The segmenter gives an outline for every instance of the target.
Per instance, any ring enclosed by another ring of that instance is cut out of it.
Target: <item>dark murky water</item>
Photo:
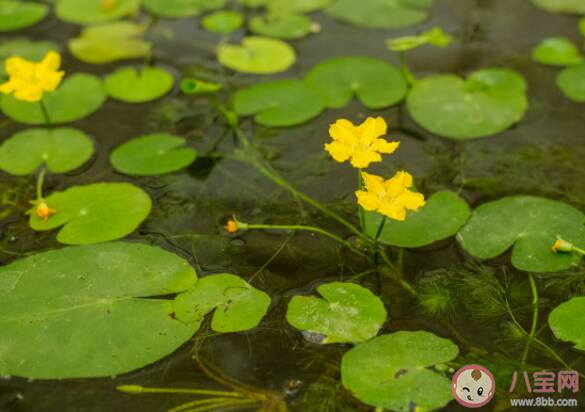
[[[457,42],[445,50],[426,47],[412,52],[408,58],[417,77],[443,72],[465,73],[481,67],[506,66],[521,72],[529,83],[530,111],[519,125],[497,136],[470,142],[453,142],[429,135],[396,108],[375,112],[389,119],[396,138],[402,141],[402,148],[391,159],[373,168],[386,176],[399,165],[423,180],[422,191],[430,192],[443,188],[459,191],[473,205],[509,194],[533,194],[564,200],[585,209],[585,195],[582,135],[585,123],[585,110],[562,96],[554,81],[557,71],[531,62],[530,51],[545,36],[563,35],[582,45],[576,17],[549,14],[533,7],[528,0],[437,0],[430,17],[422,26],[401,31],[364,30],[340,24],[318,13],[313,17],[324,26],[321,33],[293,43],[300,59],[291,71],[277,77],[299,76],[324,58],[359,53],[398,62],[384,47],[385,38],[440,26],[457,38]],[[317,223],[337,232],[337,227],[291,197],[249,167],[228,158],[202,158],[184,173],[164,177],[131,179],[151,194],[156,206],[148,221],[131,238],[155,243],[191,260],[204,273],[232,272],[255,280],[255,284],[273,297],[273,305],[262,325],[251,333],[222,335],[199,339],[202,355],[227,375],[254,386],[281,391],[291,379],[302,381],[299,393],[286,399],[292,411],[340,411],[367,410],[339,387],[339,359],[348,346],[320,346],[309,343],[283,319],[289,297],[327,280],[347,279],[364,269],[327,240],[302,233],[293,236],[254,231],[241,238],[230,238],[220,231],[220,223],[233,212],[246,221]],[[223,388],[202,373],[191,358],[192,341],[171,356],[141,370],[113,379],[29,382],[19,379],[0,381],[0,411],[12,412],[113,411],[162,411],[190,400],[190,396],[166,395],[131,396],[117,392],[115,386],[128,383],[159,387]],[[108,164],[109,152],[122,141],[151,132],[166,131],[186,136],[200,154],[210,152],[225,128],[206,100],[186,97],[175,91],[170,97],[148,105],[126,105],[109,100],[99,112],[73,125],[92,135],[98,148],[95,160],[83,170],[69,175],[49,178],[45,192],[60,190],[75,184],[129,179],[114,173]],[[327,140],[327,125],[340,117],[357,120],[371,113],[355,102],[340,110],[328,110],[309,124],[291,129],[268,130],[246,121],[245,128],[256,136],[276,169],[299,188],[334,208],[354,213],[355,170],[329,161],[322,147]],[[462,313],[451,325],[426,316],[400,287],[374,277],[363,277],[361,282],[382,296],[388,305],[390,319],[382,332],[409,329],[425,329],[454,340],[466,354],[481,346],[490,354],[503,353],[517,360],[518,354],[502,339],[503,318],[475,319],[473,314]],[[150,33],[158,63],[173,68],[178,73],[229,79],[231,85],[250,84],[260,78],[229,74],[216,63],[212,52],[217,40],[190,21],[160,21]],[[17,188],[11,197],[21,205],[0,222],[0,263],[6,263],[21,254],[57,247],[53,233],[32,233],[22,215],[33,195],[33,179],[1,176],[0,191]],[[405,252],[405,274],[414,283],[432,270],[463,265],[468,260],[452,239],[423,249]],[[54,40],[65,48],[66,40],[76,34],[77,27],[51,19],[21,34],[35,39]],[[520,289],[528,290],[525,274],[513,271],[506,256],[488,263]],[[66,54],[64,67],[69,71],[108,73],[115,65],[84,66]],[[567,295],[544,288],[541,318]],[[564,345],[553,346],[575,368],[583,367],[581,358]],[[527,322],[530,296],[518,299],[517,316]],[[229,153],[234,142],[229,135],[220,142],[218,153]],[[536,367],[559,366],[535,354],[530,360]],[[5,138],[24,126],[8,123],[0,131]],[[263,271],[256,273],[284,243],[281,251]],[[545,327],[541,337],[553,343]],[[461,410],[453,402],[445,410]]]

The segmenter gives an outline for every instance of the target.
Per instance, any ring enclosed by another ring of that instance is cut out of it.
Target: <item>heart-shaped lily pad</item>
[[[57,90],[44,95],[44,101],[51,124],[60,124],[72,122],[86,117],[98,110],[103,104],[107,98],[103,83],[100,79],[93,75],[77,73],[66,78]],[[46,123],[41,107],[38,103],[20,101],[11,95],[3,97],[1,104],[3,112],[9,117],[21,123],[37,125],[42,125]]]
[[[511,70],[492,68],[475,71],[465,80],[450,74],[433,76],[416,82],[408,97],[408,108],[414,120],[427,130],[438,135],[455,139],[469,139],[490,136],[505,130],[522,119],[528,107],[526,95],[526,83],[523,77]]]
[[[332,282],[318,287],[317,292],[323,297],[303,296],[294,296],[289,303],[286,317],[288,322],[297,329],[322,337],[319,343],[362,342],[375,337],[385,321],[387,314],[383,302],[369,290],[361,286],[352,283]]]
[[[28,129],[18,133],[3,142],[0,148],[0,169],[14,175],[27,175],[33,173],[41,164],[45,163],[49,172],[56,173],[65,173],[73,170],[84,164],[91,156],[93,152],[93,143],[84,133],[78,130],[69,128],[59,128],[55,129]]]
[[[371,109],[378,109],[390,106],[403,100],[407,92],[407,84],[399,70],[393,66],[379,59],[361,56],[348,56],[330,59],[322,62],[312,68],[305,78],[306,84],[321,95],[329,108],[339,108],[347,105],[354,95],[367,107]]]
[[[300,14],[268,14],[255,16],[249,20],[249,27],[252,32],[260,35],[284,39],[290,40],[302,38],[311,32],[312,21],[307,17]]]
[[[473,211],[471,218],[457,236],[462,247],[471,255],[483,259],[496,257],[512,247],[512,263],[517,269],[533,272],[557,272],[576,265],[582,257],[575,253],[553,253],[551,248],[558,236],[582,248],[585,248],[585,214],[568,204],[548,199],[530,196],[512,196],[484,204]]]
[[[192,288],[196,281],[196,273],[187,261],[160,248],[136,243],[114,243],[72,247],[40,253],[11,263],[0,268],[0,346],[2,350],[0,361],[0,376],[12,375],[34,379],[56,379],[112,376],[141,368],[170,354],[190,338],[197,329],[194,325],[185,324],[172,317],[172,301],[154,297],[172,294]]]
[[[343,386],[348,389],[359,399],[365,403],[384,410],[409,411],[416,407],[422,410],[434,410],[442,407],[453,400],[449,379],[428,368],[435,365],[448,362],[456,358],[459,351],[457,346],[449,340],[424,331],[402,331],[380,336],[353,348],[343,356],[341,370]]]
[[[40,3],[11,0],[0,0],[0,32],[16,30],[28,27],[33,25],[44,19],[48,12],[48,6]]]
[[[67,22],[85,25],[103,23],[119,19],[137,13],[140,6],[140,0],[57,0],[55,12],[58,18]]]
[[[224,333],[248,330],[257,326],[265,315],[271,302],[270,297],[265,293],[251,286],[240,277],[229,274],[220,274],[202,277],[191,290],[178,296],[173,304],[176,318],[184,323],[197,325],[197,330],[205,316],[213,311],[211,326],[214,331]]]
[[[229,34],[241,28],[244,21],[243,15],[237,12],[229,10],[222,10],[210,14],[205,17],[202,22],[204,28],[208,31],[221,34]]]
[[[422,247],[456,234],[469,218],[470,210],[467,202],[454,192],[446,191],[440,191],[429,197],[424,207],[414,212],[409,212],[405,221],[386,219],[378,240],[384,244],[402,247]],[[366,215],[366,226],[368,234],[372,237],[376,237],[384,215],[369,211]]]
[[[428,15],[428,10],[432,4],[432,0],[370,0],[357,2],[353,0],[336,0],[331,6],[326,9],[326,13],[339,20],[358,26],[368,28],[379,28],[394,29],[406,27],[420,23],[426,19]]]
[[[143,190],[129,183],[97,183],[84,186],[74,186],[62,192],[56,192],[45,198],[46,202],[50,208],[56,209],[56,213],[47,220],[43,220],[32,212],[30,219],[30,225],[32,229],[39,231],[51,230],[62,226],[57,235],[57,240],[64,244],[87,244],[104,242],[121,238],[133,232],[146,218],[149,214],[151,209],[151,199]]]
[[[130,103],[141,103],[151,101],[161,97],[168,93],[172,89],[174,82],[173,76],[162,68],[150,67],[143,68],[139,71],[131,67],[128,67],[119,69],[105,78],[105,88],[109,95],[115,99]]]
[[[585,3],[581,0],[531,0],[535,5],[544,9],[551,12],[561,13],[585,14]]]
[[[191,148],[185,147],[185,139],[181,137],[159,133],[145,136],[133,139],[121,145],[114,150],[111,155],[110,160],[113,166],[118,171],[130,175],[158,175],[173,172],[184,168],[191,164],[196,158],[196,151]]]
[[[88,27],[83,30],[79,37],[70,40],[68,44],[70,52],[78,59],[87,63],[96,64],[102,64],[125,59],[130,59],[148,57],[151,52],[152,45],[141,37],[144,33],[145,27],[129,22],[122,21],[109,24]]]
[[[272,82],[260,83],[238,91],[234,97],[234,108],[237,113],[244,116],[255,115],[256,122],[269,126],[290,126],[303,123],[317,116],[324,108],[321,97],[310,88],[306,86],[304,82],[296,80],[278,80]]]
[[[13,56],[19,56],[25,59],[33,61],[41,61],[48,51],[59,51],[59,46],[52,42],[48,41],[37,41],[39,42],[32,41],[26,38],[18,38],[0,43],[0,79],[6,76],[4,61],[7,58]]]
[[[580,64],[583,60],[583,57],[576,46],[569,39],[562,37],[552,37],[543,40],[533,51],[532,56],[534,60],[542,64],[558,66],[563,66]]]
[[[213,10],[221,8],[226,4],[226,0],[143,0],[144,6],[148,12],[161,17],[168,18],[188,18],[196,16],[200,14],[204,11]]]
[[[575,297],[561,304],[554,309],[550,314],[548,318],[549,325],[555,336],[560,340],[574,343],[576,349],[585,350],[585,319],[582,314],[585,313],[585,297]]]
[[[585,64],[581,64],[581,65],[569,67],[561,71],[557,78],[557,85],[566,96],[573,101],[578,102],[585,102]]]
[[[294,64],[296,57],[294,49],[286,43],[280,40],[257,36],[250,36],[244,38],[241,45],[236,45],[224,43],[219,46],[218,51],[218,58],[220,63],[225,66],[238,72],[256,74],[270,74],[284,71]]]

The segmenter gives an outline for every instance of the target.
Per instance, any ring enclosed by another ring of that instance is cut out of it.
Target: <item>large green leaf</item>
[[[449,340],[438,337],[431,333],[422,331],[403,331],[377,337],[365,343],[359,344],[343,356],[341,370],[343,385],[363,402],[381,409],[396,411],[411,411],[414,405],[422,410],[433,410],[443,407],[453,399],[449,379],[428,368],[452,360],[458,355],[458,347]]]
[[[0,0],[0,32],[4,32],[21,29],[35,24],[44,19],[48,12],[48,6],[40,3],[11,0]]]
[[[307,17],[299,14],[268,14],[266,15],[258,15],[251,18],[249,22],[249,27],[252,32],[256,34],[289,40],[302,38],[311,32],[312,21]]]
[[[357,2],[353,0],[336,0],[331,6],[326,9],[326,13],[335,18],[357,26],[369,28],[381,28],[394,29],[406,27],[420,23],[426,19],[428,15],[428,9],[432,4],[432,0],[370,0]]]
[[[271,301],[270,297],[265,293],[251,286],[240,277],[229,274],[220,274],[202,277],[191,290],[178,296],[175,300],[174,309],[177,319],[188,324],[197,325],[197,330],[205,316],[213,311],[211,326],[214,331],[224,333],[242,331],[252,329],[258,325],[266,313]]]
[[[585,318],[583,315],[585,312],[585,297],[575,297],[561,304],[554,309],[550,314],[548,318],[548,323],[554,334],[560,340],[574,343],[576,349],[585,350]]]
[[[290,126],[303,123],[317,116],[324,108],[321,97],[310,88],[306,86],[304,82],[296,80],[278,80],[273,82],[260,83],[238,91],[234,96],[234,108],[237,113],[244,116],[255,115],[256,122],[269,126]]]
[[[44,101],[51,124],[62,124],[81,119],[97,111],[103,104],[107,98],[102,80],[95,76],[81,73],[76,73],[66,78],[56,91],[45,94]],[[46,121],[39,103],[20,101],[11,95],[3,97],[1,104],[3,112],[9,117],[22,123],[37,125],[44,125]]]
[[[154,297],[172,294],[189,289],[196,281],[196,274],[187,261],[159,248],[136,243],[107,243],[98,245],[71,247],[37,254],[11,263],[0,268],[0,345],[2,352],[0,359],[0,376],[12,375],[34,379],[55,379],[112,376],[143,367],[170,354],[190,338],[198,328],[173,319],[172,301]]]
[[[40,41],[36,42],[26,38],[17,38],[0,43],[0,78],[5,77],[6,74],[4,64],[5,59],[12,56],[19,56],[28,60],[35,61],[41,61],[48,51],[59,51],[59,46],[52,42],[48,41]]]
[[[583,62],[583,57],[573,42],[566,38],[562,37],[551,37],[543,40],[533,51],[532,56],[534,60],[542,64],[558,66],[574,65]]]
[[[354,95],[368,108],[377,109],[388,107],[403,100],[407,92],[407,84],[399,70],[393,66],[379,59],[361,56],[347,56],[326,60],[313,67],[305,77],[305,81],[307,85],[321,95],[329,108],[339,108],[347,105]]]
[[[226,4],[226,0],[143,0],[144,6],[148,12],[161,17],[170,18],[187,18],[196,16],[204,11],[217,9],[222,7]]]
[[[553,253],[551,248],[558,236],[582,248],[585,248],[585,215],[573,207],[564,203],[548,199],[530,196],[512,196],[484,204],[473,211],[471,218],[457,236],[462,247],[473,256],[483,259],[488,259],[500,255],[512,247],[512,263],[517,269],[533,272],[556,272],[566,269],[579,263],[581,256],[575,253]]]
[[[326,7],[331,4],[332,0],[296,0],[292,1],[288,0],[265,0],[265,5],[269,10],[271,14],[299,14],[316,12]]]
[[[363,342],[375,336],[385,321],[387,314],[383,302],[369,290],[353,283],[332,282],[318,287],[317,292],[323,297],[301,296],[294,296],[289,303],[286,317],[288,322],[297,329],[313,334],[317,334],[320,338],[320,343]]]
[[[581,65],[569,67],[562,70],[558,76],[556,81],[558,86],[565,95],[566,96],[573,101],[578,102],[585,102],[585,64],[581,64]]]
[[[0,148],[0,169],[15,175],[27,175],[33,173],[41,164],[46,164],[48,171],[54,173],[65,173],[73,170],[84,164],[91,156],[93,152],[93,142],[81,131],[69,128],[58,128],[56,129],[28,129],[18,133],[3,142]]]
[[[244,16],[236,11],[228,10],[221,10],[210,14],[205,17],[202,22],[203,25],[206,30],[214,33],[227,34],[234,32],[242,27],[244,20]]]
[[[374,238],[378,232],[382,219],[386,219],[378,241],[384,244],[402,247],[419,247],[428,245],[456,234],[469,218],[470,210],[465,200],[455,193],[448,191],[441,191],[430,196],[425,206],[417,211],[409,212],[405,221],[398,221],[386,218],[381,214],[374,212],[366,212],[366,227],[369,235]]]
[[[104,242],[121,238],[133,232],[149,214],[151,209],[151,199],[143,190],[129,183],[97,183],[84,186],[75,186],[62,192],[55,192],[46,198],[46,203],[52,208],[56,210],[55,214],[45,221],[32,212],[29,223],[32,229],[39,231],[46,231],[61,227],[57,235],[57,239],[60,243],[69,244],[87,244]]]
[[[111,154],[110,160],[114,168],[120,172],[131,175],[158,175],[173,172],[186,167],[192,163],[196,157],[196,151],[191,148],[185,147],[185,139],[174,135],[160,133],[139,137],[131,140],[117,147]]]
[[[416,82],[408,97],[408,108],[414,120],[427,130],[438,135],[455,139],[469,139],[490,136],[505,130],[522,119],[528,107],[526,95],[526,83],[522,76],[511,70],[492,68],[475,71],[465,80],[450,74],[433,76]]]
[[[57,0],[56,6],[55,10],[58,18],[67,22],[85,25],[92,24],[103,23],[119,19],[137,13],[140,6],[140,0]]]
[[[286,43],[276,39],[257,36],[251,36],[243,38],[241,45],[236,45],[224,43],[220,44],[218,51],[218,58],[220,63],[225,66],[236,71],[244,73],[261,74],[270,74],[284,71],[294,64],[296,57],[294,49]]]
[[[125,59],[142,58],[150,55],[152,46],[149,42],[142,39],[146,27],[129,22],[124,21],[84,28],[79,37],[71,39],[68,44],[70,52],[78,59],[90,64],[102,64]]]
[[[105,78],[105,88],[109,95],[115,99],[130,103],[141,103],[151,101],[161,97],[168,93],[172,89],[174,82],[173,76],[162,68],[150,67],[143,68],[139,71],[132,67],[128,67],[119,69]]]
[[[585,14],[585,2],[582,0],[531,0],[535,5],[544,9],[551,12],[564,13]]]

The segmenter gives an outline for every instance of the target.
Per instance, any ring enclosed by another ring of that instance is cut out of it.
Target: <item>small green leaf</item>
[[[412,410],[413,405],[425,411],[435,410],[443,407],[453,400],[450,379],[429,368],[438,364],[449,362],[456,358],[459,351],[457,346],[449,340],[424,331],[401,331],[394,333],[380,336],[359,345],[346,352],[342,359],[341,370],[342,384],[364,403],[384,410],[403,411]]]
[[[240,13],[229,10],[222,10],[209,14],[204,18],[202,23],[204,28],[208,31],[221,34],[229,34],[241,28],[245,19]]]
[[[98,110],[104,103],[107,97],[102,80],[95,76],[81,73],[76,73],[66,78],[56,91],[45,94],[43,99],[51,124],[60,124],[72,122],[88,116]],[[40,104],[36,102],[29,102],[17,100],[13,95],[3,97],[1,104],[3,112],[9,117],[18,122],[35,125],[42,125],[46,123]]]
[[[551,12],[560,13],[585,14],[585,3],[581,0],[531,0],[535,5],[544,9]]]
[[[310,19],[303,15],[291,14],[269,14],[255,16],[250,19],[249,28],[253,33],[265,36],[289,40],[298,39],[308,35],[311,31],[312,23]]]
[[[417,36],[406,36],[390,39],[385,42],[390,51],[401,52],[408,51],[427,44],[442,48],[446,47],[453,42],[453,37],[447,34],[439,27],[436,27]]]
[[[93,143],[84,133],[78,130],[69,128],[58,128],[56,129],[28,129],[18,133],[3,142],[0,148],[0,169],[15,175],[25,175],[32,174],[41,164],[46,164],[48,171],[52,173],[65,173],[76,169],[89,160],[93,152]]]
[[[270,297],[265,293],[253,287],[239,277],[231,274],[218,274],[201,278],[192,289],[178,296],[174,303],[174,310],[177,319],[188,324],[199,325],[207,314],[213,312],[211,327],[214,331],[223,333],[245,331],[256,327],[265,315],[271,302]]]
[[[119,69],[105,78],[105,88],[109,95],[115,99],[129,103],[142,103],[151,101],[159,98],[165,95],[172,89],[174,82],[173,76],[165,69],[153,67],[147,67],[137,70],[131,67],[128,67]]]
[[[542,64],[557,66],[564,66],[577,65],[583,62],[583,57],[576,46],[568,39],[563,37],[551,37],[543,40],[533,51],[532,56],[534,60]]]
[[[331,4],[332,0],[296,0],[292,1],[286,0],[267,0],[265,4],[271,14],[279,14],[283,15],[288,14],[297,14],[312,13],[323,9]]]
[[[326,13],[339,20],[358,26],[368,28],[375,28],[396,29],[411,26],[422,22],[428,17],[428,10],[432,4],[432,0],[370,0],[357,2],[353,0],[336,0],[331,6],[326,9]]]
[[[425,246],[454,235],[458,232],[468,219],[470,215],[470,210],[465,200],[455,193],[448,191],[440,191],[429,197],[425,206],[414,212],[409,212],[405,221],[386,220],[379,238],[380,243],[393,246],[414,248]],[[367,212],[366,217],[366,226],[368,234],[372,237],[376,236],[384,216],[375,212]]]
[[[278,80],[272,82],[260,83],[238,91],[234,97],[234,110],[241,116],[255,115],[256,122],[269,126],[290,126],[303,123],[317,116],[325,108],[319,95],[305,85],[302,81],[294,80]]]
[[[71,39],[68,44],[70,52],[78,59],[87,63],[96,64],[103,64],[113,62],[119,60],[148,57],[151,52],[151,44],[142,39],[145,30],[143,26],[128,22],[118,22],[114,23],[88,27],[83,29],[79,37]]]
[[[563,303],[558,306],[549,314],[548,321],[550,327],[557,339],[564,341],[575,343],[575,348],[579,350],[585,350],[585,320],[583,316],[585,312],[585,297],[575,297]]]
[[[129,183],[97,183],[84,186],[74,186],[62,192],[56,192],[45,198],[46,203],[57,212],[46,221],[31,213],[29,222],[32,229],[39,231],[51,230],[62,226],[57,235],[57,240],[64,244],[88,244],[104,242],[121,238],[133,232],[144,220],[149,215],[151,208],[151,199],[143,190]]]
[[[144,8],[150,13],[165,18],[174,18],[178,19],[194,17],[205,11],[213,10],[221,8],[225,6],[227,0],[143,0]]]
[[[142,176],[153,175],[157,175],[174,172],[184,168],[191,164],[196,159],[196,151],[191,148],[185,147],[185,139],[181,137],[160,133],[136,138],[117,147],[112,153],[110,159],[113,166],[117,171],[130,175],[138,175]]]
[[[296,59],[296,55],[294,49],[286,43],[279,40],[256,36],[250,36],[244,38],[241,45],[221,44],[218,50],[218,58],[221,64],[238,72],[256,74],[269,74],[285,71],[293,65]]]
[[[347,105],[355,94],[366,107],[372,109],[381,109],[397,103],[405,98],[407,91],[407,84],[399,70],[393,66],[379,59],[361,56],[349,56],[334,58],[324,61],[313,67],[305,77],[306,84],[315,91],[322,96],[328,108],[339,108]]]
[[[43,59],[47,52],[52,51],[59,51],[60,49],[58,45],[49,41],[40,41],[36,42],[26,38],[18,38],[0,43],[0,78],[6,76],[4,60],[9,57],[14,56],[19,56],[25,59],[33,61],[39,61]]]
[[[323,298],[308,296],[294,296],[289,303],[286,318],[291,325],[300,330],[319,335],[321,339],[320,343],[361,342],[366,341],[376,335],[386,319],[387,314],[383,302],[369,290],[353,283],[332,282],[318,287],[317,291]]]
[[[451,74],[432,76],[415,83],[407,99],[409,111],[416,122],[429,131],[438,135],[455,139],[471,139],[489,136],[502,132],[522,119],[528,107],[526,92],[526,83],[523,77],[514,71],[507,69],[490,68],[474,72],[465,80]]]
[[[207,94],[214,93],[221,89],[222,85],[219,83],[208,82],[192,78],[186,78],[182,80],[180,87],[183,93],[190,95]]]
[[[64,21],[77,24],[86,25],[104,23],[120,19],[127,16],[137,14],[140,6],[140,0],[57,0],[55,12],[58,18]]]
[[[0,0],[0,32],[4,32],[22,29],[36,24],[46,17],[48,13],[48,6],[40,3],[9,0]]]
[[[196,273],[187,261],[160,248],[136,243],[116,243],[71,247],[41,253],[15,261],[0,268],[0,346],[2,350],[0,361],[0,376],[17,376],[32,379],[57,379],[107,377],[132,371],[152,363],[170,354],[193,336],[197,329],[196,325],[185,324],[172,317],[172,301],[159,296],[178,293],[190,289],[197,280]]]
[[[582,248],[585,248],[585,215],[570,205],[548,199],[529,196],[512,196],[484,204],[474,210],[471,218],[459,233],[457,237],[462,247],[471,255],[481,259],[489,259],[498,256],[512,248],[512,264],[518,269],[530,272],[558,272],[577,265],[582,257],[576,253],[553,253],[551,248],[558,236]]]
[[[578,102],[585,102],[585,64],[581,64],[581,65],[569,67],[561,71],[557,77],[557,85],[566,96],[573,101]]]

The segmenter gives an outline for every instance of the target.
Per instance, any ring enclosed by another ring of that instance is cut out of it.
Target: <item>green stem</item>
[[[332,233],[320,228],[312,226],[296,225],[279,225],[257,224],[245,224],[241,226],[244,229],[262,229],[285,230],[299,230],[316,232],[324,235],[347,247],[357,254],[363,257],[367,257],[368,256],[353,246],[352,244],[338,236]]]
[[[528,277],[530,284],[532,295],[532,302],[533,312],[531,328],[528,337],[523,353],[521,360],[521,369],[524,369],[529,352],[530,347],[535,337],[537,327],[538,317],[538,293],[536,285],[534,278],[531,273],[528,273]]]
[[[47,109],[43,100],[41,99],[39,102],[42,113],[47,127],[51,127],[52,126],[51,121],[49,117]]]
[[[415,77],[412,73],[408,65],[406,57],[406,53],[405,51],[401,51],[400,53],[399,51],[399,57],[401,68],[402,73],[409,86],[413,86],[416,82],[416,78]]]
[[[150,388],[137,385],[122,385],[117,387],[117,390],[126,393],[134,394],[151,393],[181,394],[186,394],[210,396],[227,397],[241,398],[244,396],[237,392],[220,391],[199,389],[165,388]]]
[[[384,228],[387,219],[384,215],[383,218],[378,228],[374,239],[377,245],[377,242]]]
[[[367,229],[365,216],[365,212],[364,208],[360,205],[358,203],[358,211],[359,215],[360,225],[362,229],[362,238],[364,242],[364,244],[366,244],[367,238]],[[362,170],[358,168],[358,190],[363,190],[364,183],[363,181],[362,174]]]
[[[390,277],[396,281],[406,290],[413,296],[416,297],[418,296],[416,289],[408,282],[402,277],[401,269],[397,268],[395,264],[391,260],[384,249],[380,247],[380,254],[386,264],[392,270],[395,275]]]
[[[210,398],[192,401],[178,406],[167,411],[168,412],[179,412],[189,410],[194,410],[191,408],[198,407],[202,407],[204,406],[208,408],[212,407],[217,408],[225,406],[229,404],[235,403],[239,404],[243,402],[254,402],[251,400],[245,399],[241,400],[237,399],[221,398]]]
[[[219,402],[211,404],[201,406],[190,409],[184,409],[183,412],[207,412],[215,410],[218,410],[235,406],[241,406],[250,405],[258,403],[258,401],[249,399],[245,399],[241,400],[227,400],[223,402]]]
[[[37,200],[39,201],[43,199],[43,186],[44,180],[46,173],[46,167],[43,167],[39,173],[37,180],[36,188],[36,192]]]

